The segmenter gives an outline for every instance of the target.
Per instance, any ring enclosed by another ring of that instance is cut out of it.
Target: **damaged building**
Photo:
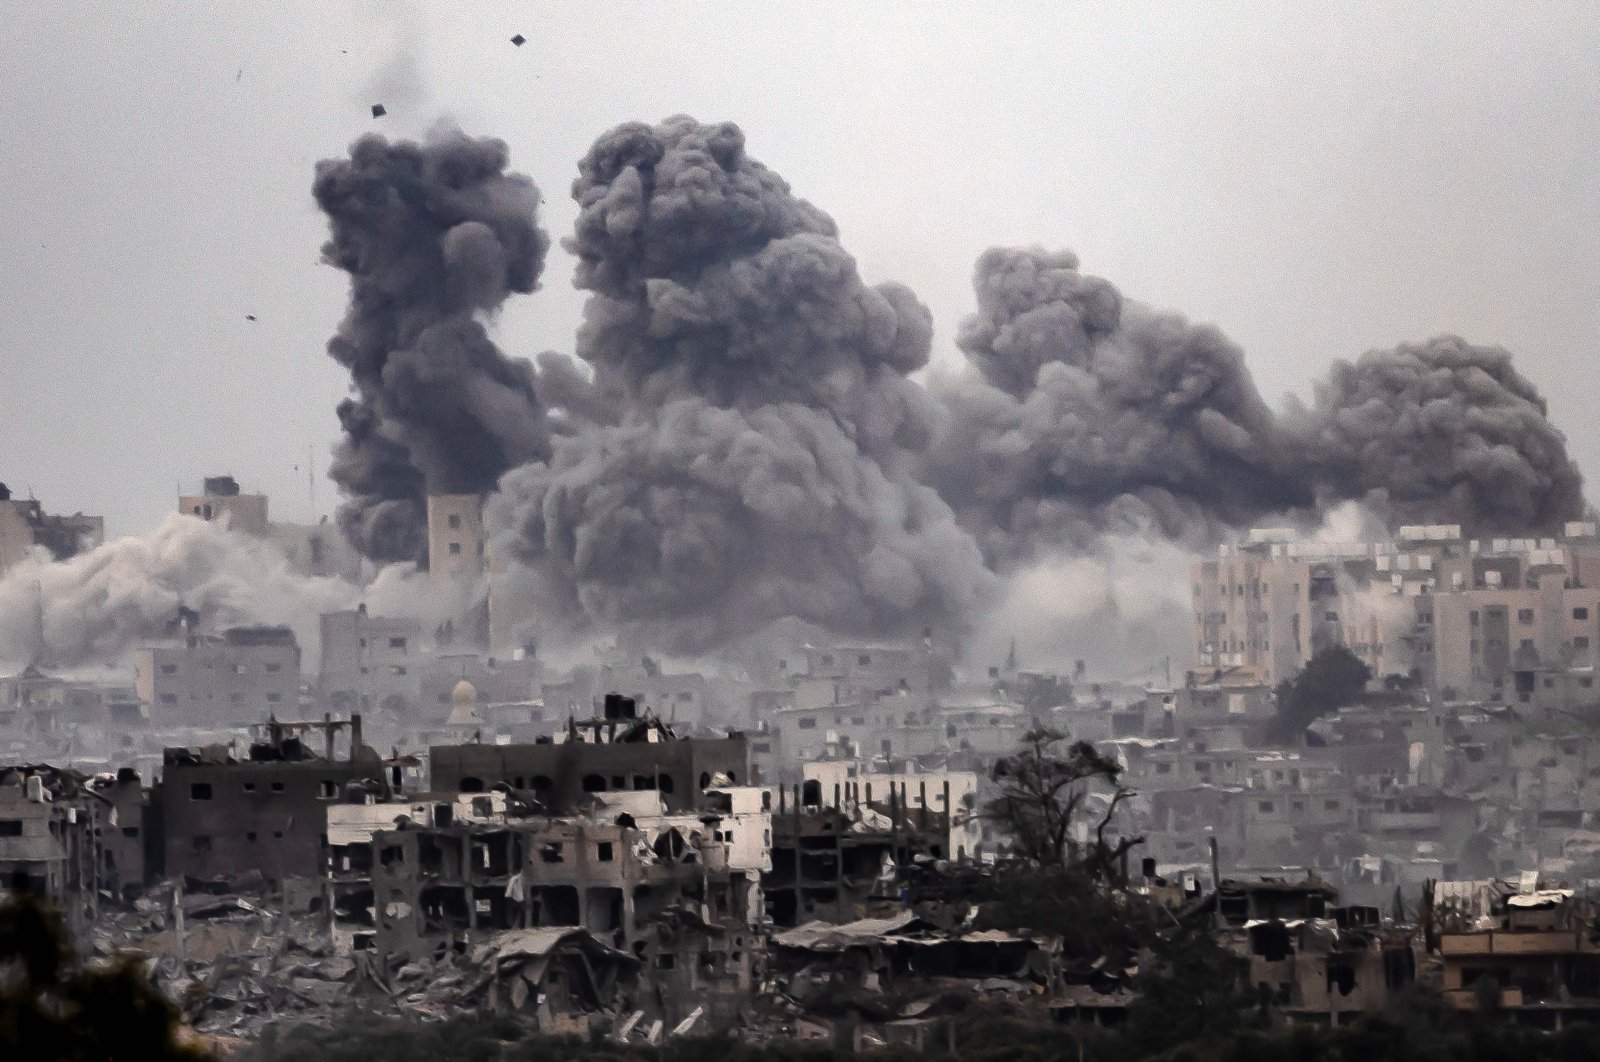
[[[328,806],[341,799],[349,783],[369,784],[386,791],[401,782],[401,765],[382,761],[362,740],[360,715],[348,721],[292,722],[271,721],[256,727],[247,755],[238,758],[230,746],[166,749],[163,761],[163,777],[153,791],[151,805],[161,830],[156,874],[176,878],[211,879],[257,872],[271,882],[320,879]],[[348,738],[344,757],[336,756],[336,740],[342,732]],[[320,733],[322,749],[314,747]]]
[[[543,962],[544,953],[528,942],[579,941],[577,955],[590,962],[620,954],[643,973],[639,993],[629,992],[629,1003],[663,1020],[684,1020],[689,1000],[731,1019],[748,1002],[760,953],[763,912],[761,876],[770,869],[771,818],[765,790],[730,785],[721,777],[688,808],[670,808],[661,790],[592,792],[560,816],[541,806],[536,792],[500,784],[495,790],[390,802],[353,789],[346,804],[328,809],[329,848],[325,892],[336,947],[375,952],[383,962],[432,961],[481,949],[501,966],[513,953],[523,965]],[[518,986],[501,984],[496,1006],[541,998],[532,983]],[[584,981],[589,997],[609,1006],[600,983]]]
[[[1338,889],[1312,877],[1302,881],[1264,879],[1253,881],[1225,880],[1213,892],[1188,906],[1180,916],[1209,918],[1221,943],[1242,963],[1241,977],[1262,999],[1293,1020],[1343,1025],[1384,1007],[1392,994],[1416,979],[1416,961],[1409,933],[1385,927],[1376,907],[1339,905]]]
[[[77,928],[96,919],[102,897],[119,898],[142,883],[144,869],[142,827],[142,789],[137,773],[127,770],[108,776],[90,777],[71,770],[40,764],[0,768],[0,891],[14,881],[25,882],[30,891],[49,898]]]
[[[70,516],[47,514],[37,500],[14,498],[10,489],[0,482],[0,577],[25,558],[31,550],[38,548],[45,550],[56,560],[64,560],[102,544],[104,540],[104,518],[76,513]]]
[[[172,643],[142,647],[135,652],[135,689],[156,724],[166,726],[242,725],[256,722],[264,716],[296,709],[301,685],[301,650],[291,629],[284,627],[234,627],[215,635],[191,630]]]
[[[508,745],[466,744],[431,747],[429,754],[432,787],[439,792],[476,792],[501,784],[532,792],[542,806],[552,811],[568,811],[587,795],[623,791],[657,791],[670,811],[692,810],[701,792],[719,778],[730,786],[749,782],[748,747],[744,734],[735,733],[719,738],[680,738],[669,725],[648,713],[639,714],[635,700],[608,693],[604,700],[602,718],[583,721],[571,720],[551,741]]]
[[[1442,987],[1447,999],[1459,1009],[1496,1011],[1518,1023],[1558,1030],[1568,1022],[1600,1020],[1600,943],[1595,938],[1596,913],[1591,903],[1569,888],[1544,886],[1530,873],[1526,882],[1514,885],[1498,880],[1436,882],[1427,893],[1423,919],[1427,944],[1442,963]]]
[[[870,794],[852,782],[825,793],[819,780],[791,787],[780,786],[773,822],[772,868],[765,878],[767,913],[773,924],[788,928],[812,921],[846,923],[900,907],[898,871],[916,860],[947,859],[951,816],[925,798],[919,806],[909,804],[910,794],[903,785],[888,785]]]

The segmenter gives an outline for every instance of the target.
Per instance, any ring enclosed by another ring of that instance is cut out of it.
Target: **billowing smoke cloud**
[[[1073,254],[996,248],[980,258],[976,275],[978,313],[965,322],[957,341],[971,363],[966,371],[939,380],[937,391],[952,416],[930,459],[930,474],[995,565],[1008,568],[1064,548],[1089,549],[1103,534],[1155,533],[1197,546],[1275,514],[1307,519],[1342,500],[1359,499],[1396,522],[1457,521],[1473,532],[1551,529],[1582,512],[1581,479],[1535,388],[1512,369],[1507,353],[1446,338],[1337,364],[1309,411],[1297,406],[1275,417],[1258,394],[1238,348],[1216,330],[1127,301],[1108,282],[1081,273]]]
[[[116,539],[64,561],[53,561],[46,550],[37,549],[0,577],[0,662],[13,667],[33,660],[54,668],[115,661],[142,642],[164,638],[180,607],[199,614],[203,630],[217,632],[234,625],[281,625],[291,627],[304,651],[307,670],[315,671],[320,614],[366,602],[375,613],[413,616],[433,625],[463,614],[471,604],[472,587],[442,586],[411,564],[389,564],[363,587],[338,578],[298,574],[277,544],[186,515],[172,514],[151,534]]]
[[[481,317],[498,309],[510,294],[535,291],[550,240],[535,222],[539,193],[529,178],[509,172],[505,143],[443,128],[422,144],[366,136],[353,145],[348,158],[319,163],[313,191],[333,230],[323,258],[351,275],[350,305],[327,352],[351,371],[354,394],[338,408],[344,434],[329,472],[347,494],[340,523],[363,554],[379,560],[421,560],[425,549],[424,498],[429,493],[487,492],[507,469],[548,455],[550,429],[531,363],[503,356],[488,336]]]
[[[756,623],[792,614],[843,631],[906,631],[959,618],[992,587],[978,550],[935,490],[913,478],[911,457],[930,440],[940,410],[909,374],[927,363],[931,315],[904,286],[864,284],[828,216],[792,194],[780,177],[746,155],[740,130],[679,117],[657,126],[626,124],[600,138],[581,164],[573,194],[582,209],[569,248],[579,259],[575,283],[591,292],[576,353],[593,368],[605,419],[555,443],[553,456],[507,475],[495,519],[510,530],[503,543],[562,590],[567,611],[635,631],[671,649],[709,645]]]
[[[1241,526],[1262,513],[1311,503],[1311,492],[1286,461],[1281,429],[1254,387],[1239,349],[1217,330],[1125,300],[1109,282],[1080,273],[1075,255],[1034,249],[992,249],[979,260],[975,280],[979,310],[963,324],[957,342],[972,364],[969,371],[939,380],[936,393],[950,407],[950,423],[931,459],[931,474],[995,563],[1011,566],[1062,546],[1084,548],[1104,534],[1157,533],[1194,542],[1214,540],[1220,528]]]
[[[293,626],[302,645],[315,645],[318,612],[350,607],[357,598],[357,588],[334,578],[305,578],[292,572],[284,555],[269,542],[185,515],[172,514],[151,535],[117,539],[64,561],[54,562],[38,550],[0,579],[0,648],[11,665],[36,657],[54,667],[113,660],[142,640],[160,637],[181,606],[202,614],[214,629],[236,624],[280,624]],[[43,648],[39,644],[40,604],[43,608]]]
[[[1439,337],[1425,343],[1365,354],[1354,362],[1336,362],[1327,380],[1316,388],[1313,408],[1290,416],[1322,493],[1332,498],[1364,498],[1387,513],[1392,523],[1445,522],[1463,524],[1471,533],[1549,531],[1583,514],[1582,477],[1567,453],[1564,436],[1548,419],[1545,401],[1534,386],[1513,368],[1510,355],[1501,348],[1473,346],[1456,337]]]
[[[977,633],[963,649],[970,662],[987,665],[1002,662],[1014,644],[1022,668],[1068,672],[1082,659],[1094,681],[1160,682],[1188,666],[1191,616],[1190,571],[1196,555],[1179,544],[1155,534],[1111,533],[1018,567],[1007,579],[1003,597],[981,622]]]

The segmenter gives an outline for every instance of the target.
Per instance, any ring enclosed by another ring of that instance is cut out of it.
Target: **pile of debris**
[[[252,1041],[266,1025],[284,1021],[332,1026],[355,1008],[439,1020],[476,1008],[469,998],[476,977],[465,962],[452,954],[431,962],[414,962],[386,970],[369,952],[338,956],[329,942],[325,914],[287,914],[280,903],[264,895],[264,882],[240,881],[223,893],[212,883],[190,883],[213,891],[184,893],[178,882],[168,883],[137,900],[129,910],[107,910],[90,934],[92,951],[99,956],[132,955],[143,960],[152,981],[193,1029],[208,1035]]]
[[[773,978],[765,987],[765,1010],[800,1038],[824,1038],[848,1027],[855,1047],[892,1043],[918,1047],[943,1024],[971,1006],[1001,1002],[1044,1009],[1059,979],[1059,941],[989,930],[945,929],[907,910],[890,918],[863,919],[841,925],[813,922],[776,935],[771,939]]]

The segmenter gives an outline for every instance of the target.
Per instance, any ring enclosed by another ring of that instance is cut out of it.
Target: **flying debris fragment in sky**
[[[375,104],[371,106],[371,111],[373,118],[380,118],[386,115],[386,109],[383,104]]]
[[[256,315],[250,314],[246,314],[245,317],[246,321],[255,322],[257,319]]]
[[[521,34],[519,33],[510,38],[510,42],[515,46],[520,47],[526,42],[526,38]]]

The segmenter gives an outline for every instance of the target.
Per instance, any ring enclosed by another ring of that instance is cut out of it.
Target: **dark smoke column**
[[[606,422],[557,440],[553,457],[506,476],[497,518],[513,530],[513,549],[548,583],[545,609],[562,601],[578,616],[620,626],[673,648],[706,647],[767,620],[794,615],[843,631],[898,633],[964,615],[991,587],[978,550],[935,492],[912,477],[911,459],[930,437],[939,408],[907,374],[927,363],[931,315],[906,287],[864,284],[827,215],[791,194],[783,179],[746,155],[740,129],[677,117],[658,125],[627,124],[601,137],[582,161],[573,194],[582,209],[569,248],[579,259],[575,282],[591,293],[576,352],[593,367]]]
[[[1327,381],[1316,387],[1314,408],[1290,418],[1324,494],[1333,499],[1363,499],[1396,523],[1444,522],[1461,524],[1468,534],[1557,532],[1562,522],[1583,517],[1582,476],[1567,453],[1564,436],[1547,418],[1546,403],[1532,383],[1517,373],[1504,349],[1475,346],[1455,337],[1439,337],[1425,343],[1366,353],[1353,363],[1337,361]]]
[[[1196,545],[1213,541],[1224,528],[1246,525],[1264,513],[1311,503],[1313,493],[1288,467],[1278,426],[1247,371],[1241,350],[1216,329],[1124,299],[1112,283],[1080,272],[1072,252],[996,248],[980,257],[974,279],[979,311],[964,322],[957,340],[971,366],[936,388],[952,414],[930,462],[930,474],[996,566],[1019,564],[1051,551],[1077,552],[1106,532],[1152,532]]]
[[[529,362],[505,357],[490,340],[479,317],[496,311],[510,294],[535,291],[550,240],[535,222],[539,193],[529,178],[509,172],[505,143],[448,130],[421,144],[367,136],[353,144],[349,158],[318,163],[313,191],[333,230],[323,258],[351,275],[351,303],[327,352],[352,372],[353,393],[337,410],[345,436],[336,448],[331,475],[347,495],[339,521],[361,552],[379,561],[421,560],[425,552],[424,501],[427,494],[490,491],[504,471],[549,453],[549,427]]]

